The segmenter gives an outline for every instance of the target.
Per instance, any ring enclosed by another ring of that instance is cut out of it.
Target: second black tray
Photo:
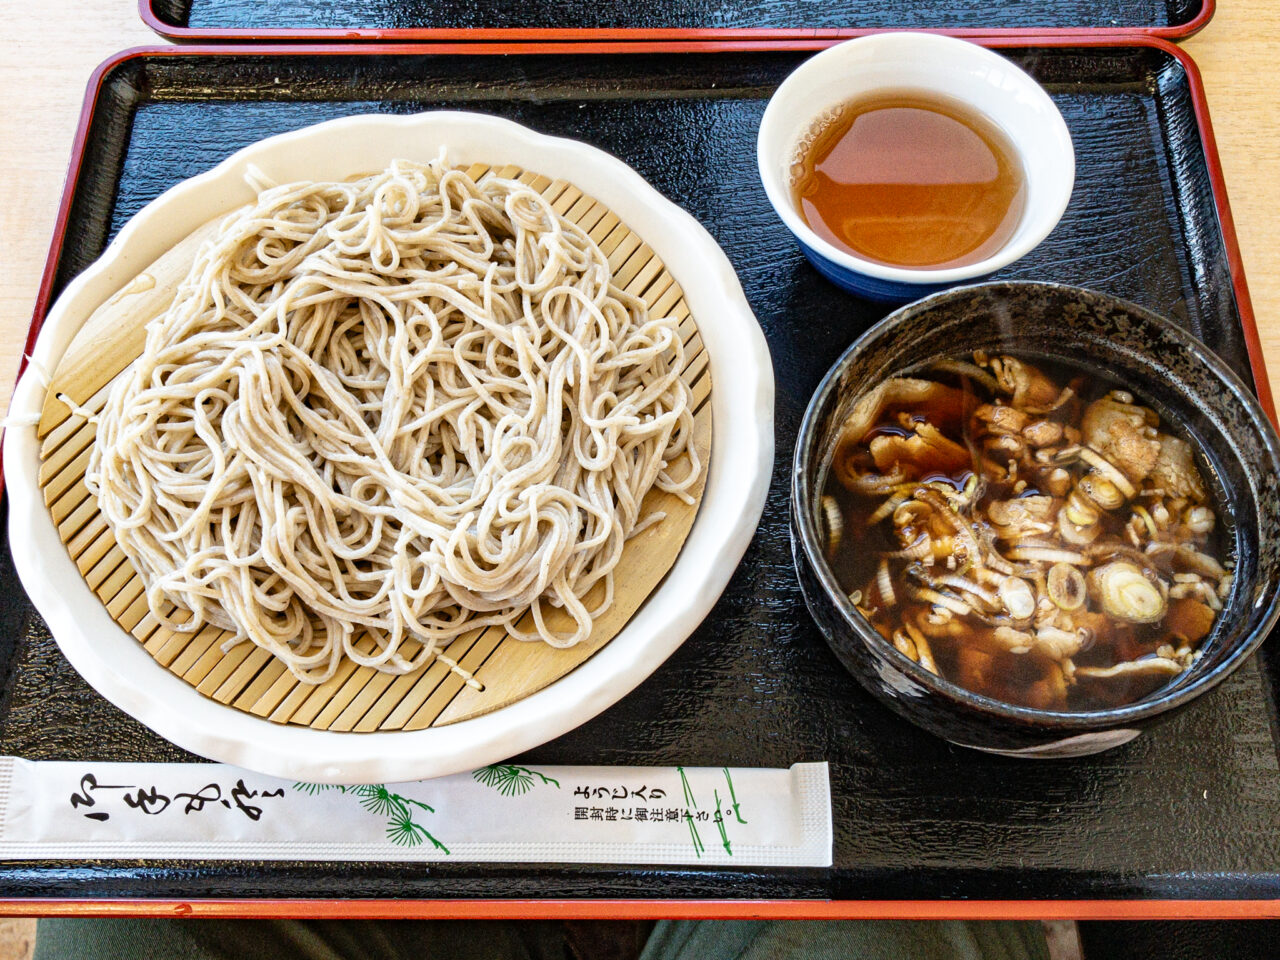
[[[889,0],[648,0],[639,3],[626,0],[389,0],[140,0],[141,17],[156,31],[175,40],[326,39],[358,40],[493,39],[518,40],[577,39],[724,39],[729,36],[777,39],[845,35],[872,29],[910,29],[981,33],[1104,32],[1146,33],[1167,38],[1183,38],[1199,30],[1212,17],[1215,0]]]
[[[526,756],[529,763],[785,766],[800,761],[830,761],[835,832],[834,867],[825,870],[697,869],[453,864],[0,863],[0,897],[247,898],[620,898],[789,899],[1274,898],[1280,896],[1280,776],[1272,718],[1274,665],[1266,654],[1168,724],[1117,750],[1077,760],[1018,761],[956,748],[925,734],[878,706],[839,666],[806,613],[793,571],[787,532],[790,455],[799,420],[816,383],[842,350],[885,311],[831,287],[809,266],[764,198],[755,167],[756,129],[769,94],[806,55],[796,52],[430,54],[372,47],[343,51],[296,48],[251,50],[168,48],[122,55],[104,69],[81,140],[83,156],[71,181],[66,234],[54,251],[53,293],[88,265],[125,221],[158,193],[262,137],[350,113],[459,108],[497,113],[551,134],[581,138],[618,155],[707,226],[731,258],[770,343],[777,380],[777,460],[768,505],[749,552],[710,617],[650,680],[594,721]],[[1215,189],[1219,182],[1198,122],[1199,87],[1180,53],[1156,40],[1069,46],[1038,43],[1003,50],[1047,87],[1066,117],[1077,149],[1078,181],[1066,217],[1044,244],[1001,276],[1079,283],[1131,299],[1184,323],[1249,380],[1248,317],[1232,277],[1235,249],[1221,227]],[[8,560],[0,565],[0,752],[36,759],[177,761],[188,757],[105,702],[72,670],[27,602]]]

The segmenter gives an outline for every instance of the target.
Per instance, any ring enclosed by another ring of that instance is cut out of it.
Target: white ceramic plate
[[[730,263],[706,230],[615,157],[579,142],[548,137],[497,117],[457,112],[434,112],[405,117],[360,115],[328,122],[251,144],[211,170],[167,190],[130,220],[98,261],[71,283],[50,311],[31,357],[41,369],[54,370],[74,335],[94,309],[153,260],[208,220],[254,199],[242,176],[250,163],[278,182],[333,179],[383,169],[393,158],[429,159],[446,145],[451,163],[512,164],[570,182],[605,204],[649,244],[680,283],[707,349],[712,379],[713,448],[703,501],[687,540],[670,574],[626,626],[604,648],[565,677],[517,703],[480,717],[435,729],[358,734],[314,730],[272,723],[207,698],[156,662],[133,637],[116,624],[71,561],[38,488],[39,446],[33,426],[8,429],[3,452],[10,499],[9,531],[17,572],[68,660],[107,699],[181,747],[209,758],[288,778],[336,783],[389,782],[441,776],[493,763],[561,735],[611,706],[653,672],[702,621],[722,592],[754,533],[764,505],[773,460],[773,378],[768,348]],[[30,371],[17,386],[10,412],[18,418],[41,412],[46,388]]]

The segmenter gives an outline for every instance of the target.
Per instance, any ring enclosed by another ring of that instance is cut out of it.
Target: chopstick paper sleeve
[[[283,781],[222,764],[53,762],[0,757],[0,859],[113,859],[470,861],[757,866],[829,866],[832,861],[832,828],[828,771],[826,763],[801,763],[786,769],[492,765],[467,773],[419,782],[341,786]]]

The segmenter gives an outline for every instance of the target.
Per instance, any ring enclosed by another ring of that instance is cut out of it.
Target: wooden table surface
[[[0,264],[0,411],[6,410],[48,247],[79,110],[90,71],[108,55],[126,47],[163,42],[139,21],[136,0],[12,0],[5,4],[5,28],[9,34],[0,47]],[[1276,66],[1280,59],[1280,3],[1275,0],[1219,0],[1216,16],[1202,32],[1184,43],[1203,73],[1270,379],[1280,387],[1280,147],[1280,115],[1276,103]]]

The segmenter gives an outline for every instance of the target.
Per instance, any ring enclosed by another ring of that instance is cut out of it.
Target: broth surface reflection
[[[964,688],[1002,701],[1040,709],[1076,711],[1114,707],[1140,699],[1184,672],[1198,659],[1233,579],[1214,507],[1190,442],[1167,431],[1156,413],[1120,386],[1075,368],[979,353],[888,380],[857,401],[841,428],[820,503],[828,562],[860,612],[903,654]]]

